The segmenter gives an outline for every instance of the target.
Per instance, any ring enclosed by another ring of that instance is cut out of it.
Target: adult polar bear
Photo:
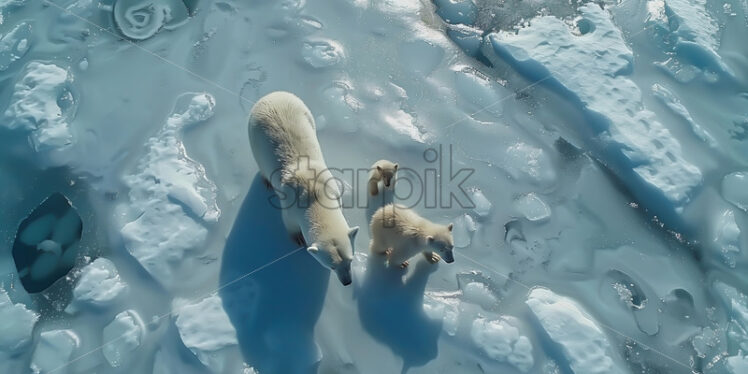
[[[291,93],[278,91],[271,93],[261,98],[252,108],[249,120],[249,138],[253,154],[263,178],[271,184],[280,200],[283,215],[283,221],[290,235],[295,238],[303,237],[303,242],[308,244],[307,251],[322,265],[335,272],[343,286],[351,283],[351,265],[354,249],[353,243],[359,227],[350,228],[342,213],[337,185],[326,165],[316,135],[316,127],[311,113],[301,99]]]

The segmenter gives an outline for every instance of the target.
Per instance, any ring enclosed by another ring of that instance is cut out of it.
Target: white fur
[[[381,180],[386,188],[394,189],[395,181],[395,175],[398,169],[399,165],[387,160],[379,160],[372,165],[369,177],[368,186],[370,195],[374,196],[378,194],[379,190],[378,184]]]
[[[316,127],[311,113],[301,99],[288,92],[273,92],[261,98],[252,109],[249,120],[249,138],[253,154],[262,175],[270,183],[280,199],[283,210],[283,221],[291,235],[301,234],[308,245],[307,250],[324,266],[336,272],[342,283],[350,283],[350,266],[354,250],[353,243],[358,227],[350,228],[342,213],[337,185],[326,165],[316,135]]]
[[[436,263],[443,255],[448,263],[453,261],[453,252],[454,244],[452,234],[452,224],[444,225],[434,223],[420,216],[412,210],[399,204],[389,204],[375,211],[370,224],[371,234],[370,252],[375,255],[387,255],[388,263],[406,266],[409,259],[420,252],[432,263]]]

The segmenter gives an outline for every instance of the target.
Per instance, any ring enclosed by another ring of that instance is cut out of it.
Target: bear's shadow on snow
[[[366,220],[367,223],[371,222],[371,218],[378,209],[386,205],[394,203],[395,194],[395,190],[381,186],[378,195],[374,196],[370,195],[367,190]]]
[[[220,291],[225,310],[236,329],[239,343],[247,363],[262,373],[304,373],[315,372],[320,358],[319,350],[314,340],[314,328],[321,312],[329,280],[329,272],[303,251],[299,251],[227,286]],[[226,243],[221,267],[220,284],[225,285],[298,248],[290,239],[283,224],[280,211],[272,206],[269,199],[274,195],[264,184],[259,174],[254,179],[242,205]]]
[[[437,341],[442,329],[441,322],[428,318],[423,309],[424,293],[428,278],[439,267],[426,262],[420,255],[411,260],[411,269],[407,272],[397,266],[386,267],[382,255],[369,255],[366,273],[357,288],[356,295],[359,308],[359,316],[364,328],[373,337],[390,348],[395,354],[403,359],[402,373],[407,372],[410,367],[421,366],[436,358],[438,352]]]

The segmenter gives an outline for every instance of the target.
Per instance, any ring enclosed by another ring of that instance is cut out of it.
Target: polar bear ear
[[[434,242],[435,238],[432,236],[430,235],[426,237],[426,238],[429,243]]]
[[[348,235],[352,243],[354,241],[357,234],[359,230],[359,226],[355,226],[349,230]]]
[[[376,166],[376,167],[379,172],[383,171],[382,170],[381,166],[379,165]]]
[[[307,246],[307,252],[311,254],[315,254],[320,251],[319,250],[317,247],[313,246],[309,246],[308,248]]]
[[[395,163],[394,168],[396,171],[398,169],[399,165],[398,163]]]
[[[451,231],[453,230],[453,225],[454,227],[453,223],[449,223],[447,226],[448,230]]]

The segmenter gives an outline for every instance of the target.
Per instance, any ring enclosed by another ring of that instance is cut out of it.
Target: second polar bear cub
[[[379,160],[372,165],[368,183],[369,191],[370,195],[374,196],[378,195],[379,189],[378,185],[381,180],[385,188],[394,188],[395,179],[395,175],[398,169],[399,165],[387,160]]]
[[[448,263],[455,261],[453,256],[454,242],[452,232],[453,224],[443,225],[432,222],[422,217],[412,210],[402,205],[396,204],[389,204],[375,211],[370,224],[371,234],[370,250],[372,254],[386,255],[389,264],[399,264],[403,268],[408,266],[409,259],[420,252],[432,264],[443,258]]]

